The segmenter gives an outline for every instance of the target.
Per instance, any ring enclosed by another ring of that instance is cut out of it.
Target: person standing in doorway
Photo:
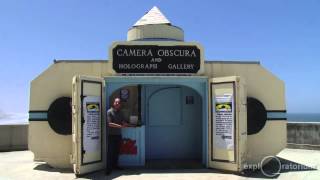
[[[121,109],[121,102],[120,98],[115,98],[113,102],[112,106],[107,112],[107,118],[109,129],[108,141],[107,162],[106,174],[110,174],[113,168],[114,169],[121,169],[118,165],[118,161],[121,142],[122,138],[121,133],[121,128],[127,127],[129,125],[124,120],[122,115],[120,111]]]

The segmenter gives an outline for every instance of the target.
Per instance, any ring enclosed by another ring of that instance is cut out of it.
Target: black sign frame
[[[116,73],[123,74],[194,74],[198,72],[201,68],[201,59],[202,57],[201,50],[198,46],[194,45],[132,45],[118,44],[111,49],[112,57],[112,65],[113,69]]]

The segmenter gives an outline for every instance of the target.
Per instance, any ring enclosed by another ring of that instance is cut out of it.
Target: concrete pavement
[[[260,170],[252,172],[249,169],[245,175],[234,174],[211,169],[168,169],[164,170],[156,169],[125,169],[127,170],[115,171],[109,176],[105,176],[103,171],[93,173],[77,179],[102,179],[131,180],[201,180],[217,179],[221,180],[230,179],[270,179],[262,174]],[[0,152],[0,180],[7,179],[31,179],[35,180],[40,179],[52,180],[61,179],[61,180],[76,179],[76,177],[71,170],[65,169],[60,169],[52,168],[46,164],[41,162],[33,162],[33,154],[29,151],[16,151],[12,152]],[[275,176],[273,179],[295,180],[298,179],[316,180],[320,179],[320,151],[295,149],[284,149],[277,157],[281,162],[281,170],[280,175]],[[274,168],[270,162],[271,165],[268,165],[264,168],[265,172],[271,171],[276,172],[278,168]],[[272,161],[277,165],[277,162],[274,158]]]

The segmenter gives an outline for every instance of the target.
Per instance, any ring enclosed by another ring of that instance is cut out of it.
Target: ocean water
[[[287,118],[288,122],[319,122],[320,124],[320,113],[287,113]]]

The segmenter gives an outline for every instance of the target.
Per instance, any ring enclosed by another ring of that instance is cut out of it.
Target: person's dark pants
[[[122,138],[121,135],[109,135],[108,138],[108,143],[107,141],[108,146],[107,159],[107,172],[109,172],[110,173],[112,169],[117,168],[118,164],[119,154],[121,142]]]

